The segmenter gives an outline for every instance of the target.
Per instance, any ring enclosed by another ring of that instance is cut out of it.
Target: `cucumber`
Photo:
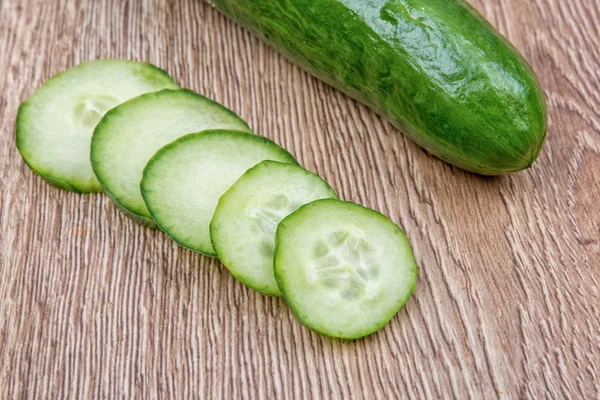
[[[251,132],[249,126],[232,111],[213,101],[187,89],[167,90],[142,95],[122,104],[108,112],[97,125],[92,137],[91,150],[92,169],[104,189],[123,213],[135,221],[150,227],[156,227],[140,193],[140,182],[143,170],[150,158],[163,146],[184,135],[204,130],[222,128]]]
[[[291,309],[302,324],[315,331],[328,336],[346,339],[357,339],[375,332],[385,326],[406,302],[413,292],[418,274],[418,269],[408,240],[399,227],[382,214],[355,204],[331,199],[323,199],[307,204],[285,218],[277,227],[274,263],[274,271],[277,282]]]
[[[332,188],[318,176],[296,165],[270,161],[263,161],[247,171],[220,198],[210,225],[210,236],[217,256],[236,278],[250,287],[266,295],[281,296],[273,271],[273,263],[275,231],[281,220],[304,204],[323,198],[338,198]]]
[[[141,94],[167,88],[180,88],[166,72],[148,63],[107,59],[85,62],[51,77],[37,91],[21,104],[18,111],[16,127],[16,145],[27,165],[51,185],[67,190],[82,193],[103,191],[90,166],[90,141],[94,127],[106,111],[123,102]]]
[[[144,170],[140,186],[142,195],[149,212],[159,228],[182,247],[211,256],[216,256],[210,238],[209,226],[219,199],[246,170],[264,160],[272,160],[290,163],[298,163],[292,155],[269,139],[246,132],[229,130],[210,130],[184,136],[162,148],[151,158]]]
[[[541,151],[547,128],[547,112],[542,89],[532,69],[510,43],[464,0],[211,0],[211,4],[249,29],[304,69],[383,115],[430,153],[458,167],[483,175],[496,175],[522,170],[532,165]]]

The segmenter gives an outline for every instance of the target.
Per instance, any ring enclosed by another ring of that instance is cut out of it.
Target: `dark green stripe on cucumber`
[[[465,1],[458,0],[211,0],[216,7],[258,35],[291,60],[314,75],[370,107],[387,118],[429,152],[458,167],[484,175],[496,175],[522,170],[532,165],[538,157],[546,135],[547,115],[543,92],[531,68],[510,43]]]

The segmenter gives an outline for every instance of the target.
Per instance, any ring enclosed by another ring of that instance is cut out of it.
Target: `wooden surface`
[[[549,138],[537,165],[531,170],[503,178],[487,179],[457,170],[429,156],[372,112],[297,69],[236,25],[198,0],[0,0],[0,398],[292,398],[600,398],[600,8],[598,0],[477,0],[472,2],[528,57],[546,89],[550,112]],[[117,57],[151,61],[169,71],[183,85],[204,93],[236,111],[257,131],[284,145],[308,168],[324,176],[343,197],[385,212],[408,233],[422,271],[412,300],[383,331],[358,342],[341,342],[316,335],[295,322],[283,300],[263,297],[238,283],[218,262],[177,247],[162,234],[133,224],[118,213],[105,195],[77,195],[49,187],[26,167],[15,148],[14,127],[17,105],[55,73],[86,59]]]

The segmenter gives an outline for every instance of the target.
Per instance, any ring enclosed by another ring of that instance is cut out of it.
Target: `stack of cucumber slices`
[[[238,280],[263,294],[284,297],[299,320],[306,326],[325,335],[347,339],[361,338],[384,327],[412,295],[418,272],[409,242],[398,226],[378,212],[338,199],[333,189],[320,177],[302,168],[290,153],[267,138],[254,134],[241,118],[223,106],[187,89],[181,89],[167,73],[149,64],[122,60],[98,60],[81,64],[53,77],[20,106],[17,119],[16,140],[18,149],[28,165],[49,183],[60,188],[82,193],[105,191],[121,211],[135,222],[160,229],[181,246],[206,255],[218,257]]]

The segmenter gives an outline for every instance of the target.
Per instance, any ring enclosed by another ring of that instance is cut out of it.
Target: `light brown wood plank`
[[[0,398],[112,398],[123,397],[168,398],[600,398],[600,51],[600,4],[594,0],[477,0],[472,3],[521,50],[537,72],[547,93],[550,116],[549,138],[537,165],[531,170],[501,178],[480,178],[433,159],[374,113],[296,68],[241,28],[199,0],[84,1],[80,0],[0,0],[0,294]],[[309,169],[322,175],[345,198],[385,212],[408,233],[421,269],[415,296],[384,330],[361,341],[345,343],[316,335],[296,322],[282,299],[265,298],[238,283],[217,261],[182,250],[160,233],[135,225],[119,214],[104,195],[76,195],[51,188],[26,167],[14,145],[14,123],[18,105],[50,76],[81,61],[107,57],[147,60],[167,70],[181,83],[234,109],[257,131],[287,147]]]

